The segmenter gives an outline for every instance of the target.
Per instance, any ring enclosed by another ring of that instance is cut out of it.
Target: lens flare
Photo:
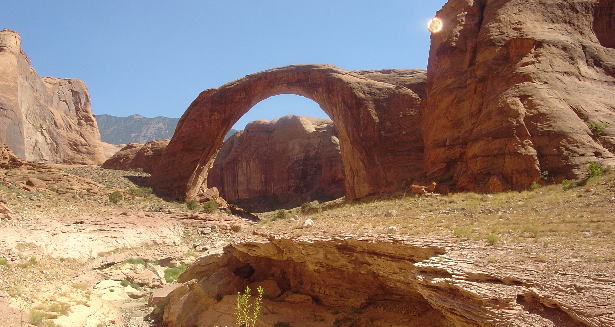
[[[443,21],[440,19],[436,17],[434,17],[429,21],[427,26],[428,30],[432,33],[439,33],[443,28]]]

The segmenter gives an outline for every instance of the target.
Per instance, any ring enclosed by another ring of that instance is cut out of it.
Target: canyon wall
[[[531,183],[547,176],[553,182],[585,175],[589,163],[615,164],[615,33],[613,29],[615,18],[615,0],[550,1],[532,0],[455,0],[447,3],[436,15],[445,23],[442,32],[433,34],[429,61],[426,99],[423,103],[423,132],[426,174],[432,179],[449,184],[458,191],[495,191],[527,189]]]
[[[271,121],[257,121],[249,123],[244,130],[236,133],[227,140],[219,152],[209,173],[208,185],[219,189],[221,196],[226,200],[248,210],[257,211],[296,207],[305,202],[316,200],[330,200],[344,196],[344,175],[337,133],[331,121],[323,119],[293,116],[287,116]]]
[[[84,82],[76,79],[61,79],[49,77],[40,78],[32,67],[29,59],[21,48],[21,38],[15,31],[1,30],[0,38],[0,144],[5,144],[21,158],[29,161],[83,164],[98,164],[104,160],[103,152],[97,125],[91,110],[89,93]]]

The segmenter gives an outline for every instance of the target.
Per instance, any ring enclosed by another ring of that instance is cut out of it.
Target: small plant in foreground
[[[170,283],[177,281],[177,280],[182,273],[186,270],[187,266],[184,264],[180,264],[178,267],[165,269],[164,274],[165,282]]]
[[[186,206],[188,210],[193,211],[197,210],[199,205],[199,202],[193,199],[186,202]]]
[[[122,280],[120,284],[124,287],[128,287],[129,286],[137,290],[141,290],[141,287],[137,284],[131,282],[127,280]]]
[[[495,245],[498,241],[498,237],[495,235],[489,235],[486,237],[486,241],[491,245]]]
[[[203,212],[208,213],[213,213],[217,212],[219,208],[215,200],[209,200],[203,204]]]
[[[572,180],[564,179],[562,182],[562,189],[566,191],[571,189],[577,186],[578,186],[578,182],[576,180]]]
[[[276,213],[274,217],[274,220],[280,220],[287,219],[290,215],[288,211],[283,209],[279,209],[281,210],[276,211]]]
[[[303,203],[300,207],[301,212],[305,214],[310,214],[317,213],[321,211],[321,209],[320,205],[318,201],[313,201],[311,202]]]
[[[127,262],[127,263],[135,265],[139,264],[144,265],[146,264],[146,261],[142,258],[131,258],[125,261]]]
[[[541,171],[540,176],[541,180],[545,181],[545,182],[549,180],[549,171],[544,170],[546,171]]]
[[[123,200],[123,196],[121,192],[117,191],[115,191],[110,194],[109,195],[109,201],[112,203],[117,204],[121,201]]]
[[[5,258],[0,258],[0,266],[7,266],[8,264],[8,260]]]
[[[238,292],[237,296],[236,309],[235,314],[237,326],[244,327],[252,327],[256,326],[257,321],[260,314],[264,289],[260,285],[257,289],[257,293],[256,298],[252,299],[251,289],[247,286],[243,293]]]
[[[604,129],[608,127],[610,125],[607,123],[597,123],[591,122],[587,124],[590,130],[594,136],[599,137],[603,135],[604,135]]]
[[[593,163],[590,163],[587,169],[588,174],[587,177],[589,179],[601,176],[604,174],[604,170],[603,166],[599,163],[595,162],[591,162]]]
[[[536,190],[540,188],[541,186],[538,182],[534,181],[530,186],[531,191],[532,190]]]

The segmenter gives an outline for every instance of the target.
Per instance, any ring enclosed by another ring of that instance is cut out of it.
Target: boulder
[[[168,140],[156,140],[145,144],[133,143],[128,144],[101,165],[103,168],[110,169],[123,170],[140,169],[150,174],[159,161],[164,149],[168,144]]]
[[[62,79],[50,77],[40,77],[32,67],[29,59],[21,48],[21,38],[16,32],[5,29],[0,32],[0,144],[6,144],[19,157],[28,161],[79,164],[100,164],[104,158],[98,127],[91,110],[89,94],[85,83],[76,79]]]

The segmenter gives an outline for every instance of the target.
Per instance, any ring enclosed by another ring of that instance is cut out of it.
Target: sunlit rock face
[[[442,183],[449,183],[458,190],[478,190],[499,191],[507,189],[526,189],[532,182],[540,180],[540,173],[555,177],[554,182],[583,175],[589,163],[594,161],[606,164],[615,163],[615,51],[613,47],[613,1],[583,0],[576,1],[502,0],[460,0],[450,1],[436,15],[445,23],[441,32],[432,34],[428,74],[427,97],[423,104],[423,136],[425,144],[425,166],[428,176]],[[590,129],[596,124],[603,126],[598,134]]]
[[[97,164],[102,162],[104,158],[100,136],[90,105],[90,97],[85,83],[76,79],[61,79],[50,77],[41,78],[31,66],[30,61],[21,48],[20,37],[15,31],[3,30],[0,34],[0,144],[6,144],[21,158],[30,161],[87,164]]]

